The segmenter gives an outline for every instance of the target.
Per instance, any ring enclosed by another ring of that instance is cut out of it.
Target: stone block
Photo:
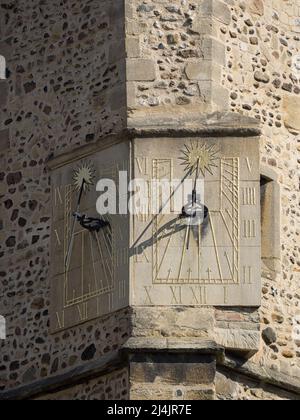
[[[152,387],[147,384],[143,385],[139,384],[137,385],[132,385],[130,389],[130,400],[144,400],[157,401],[164,400],[168,401],[173,399],[174,391],[172,387],[167,387],[164,385],[159,385]]]
[[[149,335],[153,335],[157,332],[164,332],[165,336],[174,337],[180,333],[180,337],[184,334],[191,337],[204,336],[207,331],[213,328],[214,322],[214,313],[212,309],[187,307],[180,311],[175,308],[170,307],[168,308],[162,308],[158,312],[156,308],[135,308],[135,313],[133,327],[135,336],[144,336],[148,329]]]
[[[215,81],[217,82],[221,80],[221,66],[212,62],[209,60],[198,60],[196,61],[192,61],[187,64],[185,70],[186,75],[189,80],[206,81]]]
[[[284,123],[286,127],[290,132],[295,133],[299,133],[300,131],[300,120],[299,116],[300,102],[300,98],[299,96],[291,95],[286,95],[283,99],[283,105]]]
[[[203,59],[208,60],[210,60],[223,66],[227,65],[226,64],[226,56],[225,45],[221,42],[214,38],[210,37],[206,37],[202,40],[202,44],[201,47]]]
[[[206,0],[201,2],[199,10],[200,15],[203,16],[208,17],[212,17],[218,20],[222,23],[226,25],[229,25],[231,21],[231,12],[228,6],[224,3],[218,0]]]
[[[216,368],[215,356],[210,356],[191,354],[181,354],[159,353],[155,354],[135,355],[131,361],[130,365],[131,379],[134,383],[151,383],[164,382],[170,384],[184,384],[188,385],[197,384],[211,384],[214,380]]]
[[[193,401],[193,400],[200,401],[210,401],[215,400],[215,391],[213,387],[205,389],[204,389],[197,387],[190,389],[184,390],[184,400],[188,400]]]
[[[261,336],[260,331],[251,330],[235,329],[227,329],[215,328],[215,339],[217,343],[223,346],[228,350],[250,353],[254,353],[258,351],[260,347],[260,340]]]
[[[126,40],[126,56],[129,58],[136,58],[140,57],[141,48],[140,47],[140,38],[138,37],[128,37]]]
[[[154,81],[156,78],[156,73],[155,64],[153,60],[149,59],[140,59],[134,58],[136,59],[128,59],[127,62],[127,80],[130,81]]]
[[[212,36],[217,37],[218,31],[218,27],[217,22],[210,18],[200,17],[198,16],[193,22],[191,27],[191,31],[197,34],[201,35]]]
[[[202,81],[198,83],[201,97],[204,102],[208,105],[212,105],[212,109],[215,111],[223,111],[229,109],[229,94],[228,90],[224,88],[217,83],[213,81]]]
[[[127,107],[131,109],[136,107],[136,87],[134,82],[129,82],[126,84],[127,92]]]

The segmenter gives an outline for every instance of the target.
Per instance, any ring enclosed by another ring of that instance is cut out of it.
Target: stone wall
[[[277,220],[281,230],[281,256],[279,270],[264,266],[261,317],[262,338],[260,350],[251,361],[300,380],[300,341],[295,333],[300,314],[299,191],[299,128],[300,86],[293,62],[300,50],[300,5],[298,0],[229,0],[225,1],[175,0],[129,0],[125,1],[126,41],[124,37],[123,0],[56,1],[2,1],[0,8],[0,54],[6,58],[8,79],[0,82],[0,208],[0,314],[6,316],[8,339],[1,343],[0,391],[55,375],[117,349],[128,337],[129,313],[125,310],[114,315],[53,336],[49,336],[49,239],[51,221],[50,182],[46,167],[47,160],[54,154],[98,139],[104,135],[118,131],[124,126],[126,118],[126,88],[129,114],[164,112],[193,112],[229,110],[259,119],[262,123],[263,135],[261,142],[262,163],[277,174],[281,192],[281,220]],[[256,383],[251,388],[239,378],[233,377],[237,398],[277,398],[273,389],[263,392]],[[99,379],[88,385],[89,391],[79,385],[64,395],[71,398],[91,397],[95,388],[99,389],[98,395],[111,396]],[[114,396],[125,395],[123,379],[113,379],[111,383],[122,382]],[[230,313],[225,321],[219,313],[218,326],[235,322]]]
[[[272,225],[280,231],[280,252],[275,251],[279,244],[269,244],[276,235],[264,241],[273,248],[279,263],[279,270],[277,264],[263,265],[263,301],[260,313],[262,334],[260,351],[252,359],[257,363],[300,379],[300,365],[299,338],[296,334],[300,311],[299,306],[300,268],[299,235],[300,216],[299,207],[299,139],[300,74],[295,66],[300,50],[299,2],[279,0],[223,1],[216,0],[202,1],[163,1],[149,0],[144,2],[137,0],[128,3],[127,24],[127,34],[139,39],[139,61],[150,60],[153,71],[147,81],[129,76],[128,85],[131,115],[153,113],[174,114],[177,105],[177,112],[196,113],[202,110],[228,109],[237,113],[256,118],[262,123],[261,156],[264,172],[272,170],[280,186],[280,216]],[[210,90],[209,98],[204,93],[208,81]]]
[[[300,52],[299,2],[293,1],[262,1],[255,0],[247,2],[227,1],[232,16],[230,24],[221,28],[226,45],[227,55],[227,66],[223,72],[223,86],[230,91],[230,110],[260,119],[263,129],[261,144],[262,163],[277,172],[281,193],[281,219],[277,220],[281,230],[281,269],[277,272],[265,266],[263,270],[263,301],[261,311],[261,319],[263,335],[261,350],[254,358],[257,363],[270,366],[277,371],[300,378],[300,363],[299,342],[295,336],[296,319],[299,314],[300,261],[299,244],[299,149],[299,119],[294,115],[300,104],[300,95],[299,74],[293,66],[294,59]]]
[[[97,323],[90,323],[53,336],[49,335],[50,278],[49,273],[49,242],[51,221],[50,184],[49,173],[45,170],[47,161],[52,154],[61,153],[77,145],[88,143],[121,128],[125,118],[125,55],[123,27],[123,2],[119,0],[58,1],[54,0],[42,1],[34,0],[3,1],[0,6],[0,54],[6,58],[9,78],[0,82],[0,213],[0,314],[5,315],[7,323],[7,339],[0,342],[0,391],[61,373],[79,364],[83,364],[115,349],[127,339],[127,313],[124,311]]]
[[[66,387],[64,390],[45,395],[35,398],[35,400],[86,400],[124,400],[128,399],[128,373],[126,369],[121,370],[116,372],[83,382],[71,387]]]

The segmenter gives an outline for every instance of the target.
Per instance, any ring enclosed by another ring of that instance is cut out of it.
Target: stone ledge
[[[162,136],[166,135],[173,136],[206,135],[219,136],[256,137],[261,135],[260,123],[258,120],[228,111],[227,112],[199,113],[199,106],[189,106],[180,112],[177,107],[158,107],[150,113],[148,110],[138,110],[130,114],[128,120],[128,131],[134,136]],[[176,119],[173,118],[176,114]]]
[[[256,138],[261,135],[261,126],[258,120],[228,111],[229,112],[217,112],[209,114],[200,114],[198,106],[189,106],[183,111],[179,112],[178,107],[159,107],[150,113],[148,109],[144,110],[137,110],[131,113],[128,119],[127,127],[120,131],[98,139],[95,141],[55,156],[49,156],[47,163],[48,169],[52,170],[81,159],[87,158],[94,153],[134,138],[153,137],[173,137],[175,138],[188,136],[225,137],[252,137]]]
[[[157,353],[161,352],[166,353],[195,353],[205,355],[216,355],[221,360],[224,355],[224,348],[211,340],[196,339],[164,338],[141,338],[132,337],[123,346],[121,351],[127,353]]]
[[[63,374],[37,381],[27,385],[20,386],[11,390],[0,392],[0,400],[22,400],[31,399],[47,393],[53,393],[80,383],[87,380],[92,379],[101,375],[105,375],[111,373],[124,367],[124,362],[120,356],[119,352],[114,352],[109,355],[104,356],[94,362],[88,363]]]
[[[289,391],[294,393],[300,396],[300,382],[299,378],[291,377],[287,375],[277,372],[269,368],[259,366],[251,362],[239,359],[234,359],[227,356],[223,361],[219,362],[218,361],[218,365],[225,368],[240,374],[244,375],[245,377],[253,379],[263,383],[275,386],[283,390]]]
[[[226,329],[222,328],[216,328],[214,332],[214,337],[217,343],[218,343],[226,348],[226,350],[229,350],[237,352],[245,352],[248,354],[255,354],[259,350],[261,337],[260,331],[240,329],[234,329],[230,328]]]

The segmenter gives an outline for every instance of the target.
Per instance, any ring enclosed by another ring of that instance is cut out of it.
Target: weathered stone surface
[[[140,57],[141,52],[140,45],[140,38],[138,37],[128,37],[126,41],[126,53],[128,58],[136,58]]]
[[[283,99],[283,105],[284,123],[286,127],[289,131],[293,133],[296,132],[300,132],[300,120],[299,116],[300,102],[300,96],[285,95]]]
[[[209,0],[205,1],[202,1],[200,5],[199,12],[201,16],[209,17],[213,17],[217,19],[221,22],[227,25],[229,25],[229,24],[231,20],[231,13],[229,8],[226,4],[221,1],[217,0]]]
[[[264,4],[263,0],[250,0],[247,2],[249,9],[250,13],[252,13],[256,15],[263,16],[264,12]]]
[[[253,330],[233,329],[215,328],[215,339],[217,343],[223,346],[227,349],[231,349],[237,351],[242,351],[251,353],[252,352],[257,352],[260,346],[260,332]]]
[[[127,79],[129,82],[132,81],[154,81],[156,77],[155,65],[153,61],[149,59],[128,59],[127,62]]]
[[[3,151],[7,150],[9,147],[9,129],[4,129],[6,130],[0,130],[0,154]]]
[[[190,80],[205,81],[210,81],[212,80],[218,82],[221,78],[221,67],[218,65],[208,60],[200,60],[196,61],[192,61],[187,64],[185,70],[186,75]]]

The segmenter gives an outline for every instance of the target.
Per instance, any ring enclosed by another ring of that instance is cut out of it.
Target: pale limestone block
[[[140,43],[140,38],[138,37],[128,37],[126,40],[126,54],[128,58],[136,58],[140,57],[141,50]]]
[[[185,70],[186,75],[189,80],[206,81],[210,80],[217,81],[221,81],[221,66],[212,62],[208,60],[198,60],[196,61],[192,61],[187,64]]]
[[[241,351],[254,352],[258,351],[260,347],[260,332],[252,330],[232,329],[227,329],[215,328],[215,339],[217,343],[223,346],[227,349],[232,349]]]
[[[223,66],[227,65],[226,64],[226,56],[225,45],[221,42],[214,38],[209,37],[205,37],[202,42],[202,50],[203,58],[207,60],[211,60]]]
[[[293,95],[286,95],[283,99],[283,103],[284,123],[285,125],[288,130],[293,133],[297,133],[300,132],[300,121],[299,117],[300,101],[300,97]]]
[[[135,108],[136,106],[136,86],[134,82],[128,82],[127,85],[127,104],[128,108]]]
[[[156,73],[155,64],[153,60],[149,59],[128,59],[127,62],[127,80],[130,81],[154,81],[156,78]]]
[[[202,16],[209,17],[213,17],[215,18],[224,24],[229,25],[231,21],[231,12],[228,6],[224,3],[218,0],[206,0],[201,3],[199,10],[199,12]]]
[[[201,35],[217,36],[218,30],[216,23],[213,19],[209,18],[206,18],[198,16],[194,19],[191,30],[195,33],[197,33]]]

